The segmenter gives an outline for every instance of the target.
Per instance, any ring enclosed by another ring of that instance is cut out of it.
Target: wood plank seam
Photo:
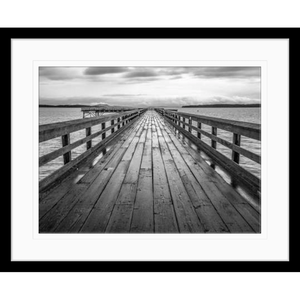
[[[178,227],[180,228],[180,232],[204,232],[204,229],[197,215],[191,202],[187,192],[184,184],[181,179],[179,172],[174,161],[171,156],[169,151],[164,144],[164,140],[160,140],[159,144],[163,159],[163,162],[165,166],[166,172],[170,187],[172,199],[176,217],[177,217]],[[172,182],[169,181],[172,180]]]
[[[235,209],[247,223],[253,230],[254,232],[255,230],[251,224],[249,224],[249,223],[245,217],[240,211],[240,209],[239,209],[234,205],[233,204],[230,200],[231,199],[227,197],[229,196],[224,195],[228,201],[232,204]],[[218,187],[215,188],[217,188],[221,191]],[[169,134],[168,132],[167,134]],[[179,142],[181,142],[180,140]]]
[[[78,193],[80,194],[76,195],[74,202],[74,205],[69,209],[71,210],[76,204],[79,200],[79,198],[82,193]],[[46,215],[47,213],[48,215],[48,211],[45,215],[44,214],[40,220],[40,222],[43,222],[43,220]],[[62,222],[58,222],[58,224],[56,224],[56,225],[53,229],[54,231],[56,227],[60,225],[59,224]],[[56,203],[51,209],[51,210],[56,208],[54,207],[59,203]],[[109,161],[106,163],[109,163],[110,159]],[[64,199],[65,195],[64,197],[61,199]],[[97,178],[96,176],[95,180]],[[66,214],[65,218],[67,216]],[[64,219],[60,220],[63,221],[63,220]],[[50,210],[49,211],[50,213]]]
[[[113,206],[110,217],[105,229],[105,232],[118,232],[121,230],[125,232],[129,232],[132,220],[133,211],[136,199],[138,181],[141,162],[144,149],[144,142],[142,142],[143,136],[142,132],[144,131],[144,124],[137,133],[139,138],[136,144],[134,152],[131,158],[130,163],[127,169],[126,174],[121,185],[117,198]],[[122,191],[127,190],[128,186],[130,189],[130,199],[127,199],[127,196],[122,194]],[[120,213],[123,216],[120,219]]]
[[[90,211],[89,215],[87,217],[79,230],[80,231],[82,231],[86,225],[86,223],[90,217],[93,212],[93,210],[97,210],[97,206],[96,208],[98,202],[101,197],[101,196],[104,192],[109,183],[109,181],[108,181],[105,187],[102,192],[99,196],[97,200],[94,205]],[[144,122],[144,117],[140,123],[140,127],[139,125],[134,132],[138,132],[141,127],[143,126]],[[120,194],[121,186],[116,196],[116,200],[119,196],[119,192]],[[104,228],[104,233],[108,224],[109,221],[109,219]],[[123,153],[122,157],[121,161],[122,161],[125,154],[127,150]],[[113,176],[117,170],[117,167],[116,169],[112,175]],[[135,135],[134,133],[132,141],[134,140]],[[124,170],[128,170],[129,165],[128,163],[128,167]],[[130,145],[127,145],[129,146],[125,149],[128,149]],[[125,177],[125,175],[122,181],[122,183]],[[111,176],[110,178],[112,178]]]
[[[170,186],[166,172],[163,161],[161,150],[158,146],[160,145],[155,141],[154,146],[152,143],[153,177],[154,213],[155,227],[155,231],[158,232],[179,232],[179,225],[174,208],[174,204],[172,201]],[[154,128],[155,121],[154,116],[155,115],[153,112],[152,117],[151,124],[154,124],[150,127]],[[162,165],[164,170],[158,170]],[[154,181],[158,179],[158,185]],[[160,188],[162,183],[163,184],[162,189]],[[168,201],[171,201],[169,206]],[[157,136],[153,137],[157,139]],[[152,141],[154,140],[152,136]],[[164,219],[167,217],[167,220]]]
[[[228,232],[229,230],[221,216],[220,216],[218,212],[211,201],[209,199],[207,195],[206,194],[207,199],[211,202],[210,203],[214,208],[215,212],[219,217],[222,223],[221,227],[219,227],[219,230],[223,232]],[[193,200],[192,203],[195,209],[195,211],[203,227],[205,228],[205,224],[203,224],[203,220],[201,220],[200,216],[199,216],[197,208],[199,208],[203,207],[203,204],[194,205]],[[164,137],[167,144],[169,148],[169,150],[172,156],[173,151],[171,151],[170,145],[167,141],[166,139],[166,135],[170,135],[170,133],[165,132]],[[186,188],[189,195],[191,196],[189,192],[190,190],[187,189],[187,182],[185,181],[183,181],[184,185]],[[178,156],[176,160],[174,156],[173,155],[175,163],[177,166],[178,168]],[[204,232],[208,232],[210,230],[206,228],[205,230],[204,228]],[[161,119],[159,119],[160,126],[162,126],[161,121]],[[187,164],[185,164],[187,168],[189,168],[191,167]],[[193,186],[192,187],[192,188],[196,194],[196,192]],[[177,149],[179,154],[181,153],[179,149]],[[194,178],[196,180],[192,173],[190,173]],[[175,143],[174,145],[173,143],[174,147],[176,147]],[[204,194],[206,192],[202,190]],[[180,170],[179,173],[182,173]],[[184,160],[183,157],[182,160]]]

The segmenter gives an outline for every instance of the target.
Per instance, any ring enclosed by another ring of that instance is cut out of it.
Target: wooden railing
[[[40,191],[52,184],[72,168],[76,166],[85,159],[93,152],[96,150],[100,150],[106,146],[111,140],[123,131],[136,119],[146,111],[142,110],[138,109],[117,114],[113,114],[99,117],[79,119],[65,122],[54,123],[42,125],[39,126],[39,143],[41,143],[61,136],[62,143],[62,147],[48,154],[39,157],[39,167],[40,167],[53,160],[61,156],[63,156],[64,165],[60,168],[39,182],[39,189]],[[72,143],[70,143],[70,133],[85,129],[86,133],[86,137],[83,138]],[[72,160],[72,150],[86,143],[86,151],[79,155],[79,156]],[[92,140],[101,135],[102,138],[100,142],[93,146],[92,144]],[[92,127],[101,124],[101,130],[94,133],[92,133]],[[111,126],[106,127],[106,123],[110,121]],[[108,137],[106,134],[109,130],[111,134]]]
[[[242,181],[244,183],[254,191],[260,191],[260,179],[245,169],[240,164],[240,154],[251,160],[261,165],[261,156],[246,149],[241,146],[241,142],[242,136],[259,141],[261,140],[261,132],[260,125],[252,123],[228,120],[185,113],[161,109],[156,109],[163,117],[197,146],[209,155],[214,160],[233,174],[238,181]],[[217,129],[221,129],[232,133],[232,143],[222,138],[217,136]],[[217,148],[217,142],[231,150],[232,154],[230,159],[220,152]],[[207,132],[202,129],[202,124],[205,124],[211,127],[211,133]],[[201,135],[208,137],[211,141],[209,145],[201,140]],[[192,134],[192,130],[196,131],[196,135]]]

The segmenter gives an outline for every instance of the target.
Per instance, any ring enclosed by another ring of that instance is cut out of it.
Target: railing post
[[[192,120],[190,116],[189,119],[189,130],[188,130],[190,134],[192,131],[192,127],[191,129],[192,124]]]
[[[241,140],[241,135],[234,133],[233,134],[233,144],[239,146],[240,146]],[[240,159],[240,155],[239,153],[234,151],[233,149],[232,152],[232,160],[238,164],[239,164]]]
[[[91,135],[91,127],[87,127],[89,128],[86,128],[86,135],[87,137]],[[86,144],[87,150],[91,148],[92,146],[92,140],[88,141]]]
[[[106,127],[106,123],[104,122],[105,123],[101,123],[101,128],[103,131]],[[106,132],[102,133],[102,139],[103,141],[106,137]]]
[[[212,135],[216,136],[217,134],[217,127],[213,127],[212,125]],[[215,149],[216,149],[216,143],[217,145],[216,140],[215,142],[212,138],[211,143],[211,147]]]
[[[113,124],[114,126],[114,120],[111,120],[111,126],[113,126],[111,129],[111,134],[113,134],[115,129],[114,128]]]
[[[201,134],[199,131],[197,134],[198,139],[201,139]],[[198,129],[201,129],[201,124],[199,121],[197,125]]]
[[[117,120],[118,124],[117,128],[120,129],[120,116]]]
[[[62,146],[64,147],[70,144],[70,134],[66,134],[62,136]],[[71,151],[68,152],[64,154],[63,155],[63,160],[64,164],[66,164],[70,162],[71,160]]]

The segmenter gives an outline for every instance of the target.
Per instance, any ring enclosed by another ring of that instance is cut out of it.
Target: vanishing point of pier
[[[260,179],[244,169],[239,163],[241,154],[259,164],[261,157],[240,145],[243,137],[260,140],[260,126],[256,124],[212,118],[157,108],[131,110],[65,122],[41,125],[39,129],[39,143],[61,136],[62,147],[39,158],[39,165],[42,166],[59,157],[63,157],[64,165],[39,182],[40,199],[39,208],[39,233],[257,233],[261,232],[260,217]],[[236,183],[245,189],[257,203],[251,202],[231,184],[223,179],[199,154],[199,149],[230,174]],[[85,130],[85,137],[75,142],[70,143],[70,134],[80,130]],[[232,143],[218,136],[218,128],[232,133]],[[72,160],[72,150],[86,143],[86,151]],[[229,148],[232,153],[231,159],[218,152],[218,143]],[[211,143],[207,144],[202,141],[202,136],[210,137]],[[203,130],[202,124],[209,125],[212,130],[208,132]],[[92,127],[101,124],[101,130],[95,133]],[[100,136],[102,141],[94,144],[93,139]]]

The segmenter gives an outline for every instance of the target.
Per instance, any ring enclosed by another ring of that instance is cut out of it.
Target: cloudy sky
[[[132,106],[161,106],[178,107],[184,105],[200,104],[235,103],[260,103],[260,67],[255,67],[39,67],[39,96],[40,104],[60,105],[65,104],[80,104],[93,105],[102,104]]]

